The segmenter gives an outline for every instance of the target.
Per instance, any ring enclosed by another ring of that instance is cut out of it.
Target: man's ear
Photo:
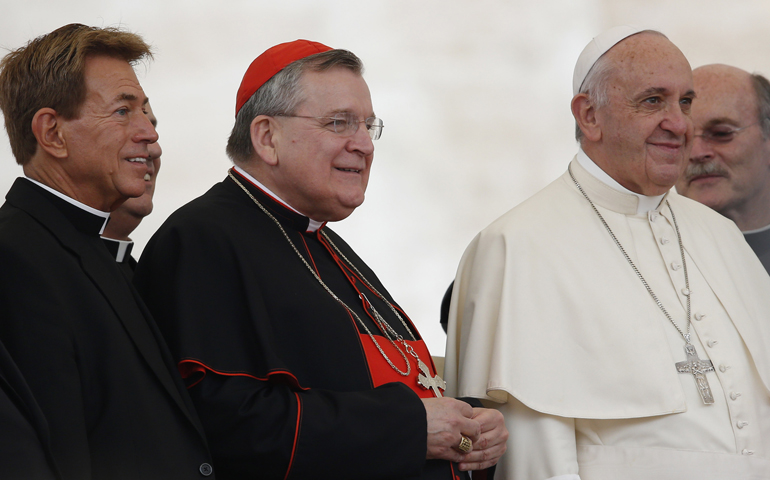
[[[31,123],[32,131],[38,143],[39,147],[55,158],[63,159],[68,157],[68,151],[66,141],[62,128],[62,118],[58,115],[56,111],[50,108],[42,108],[35,113]]]
[[[573,98],[571,104],[571,110],[578,126],[581,130],[585,139],[594,142],[599,141],[602,136],[601,127],[598,122],[595,106],[591,102],[587,94],[581,93]]]
[[[280,136],[278,129],[278,125],[274,118],[266,115],[259,115],[253,119],[250,125],[250,134],[252,145],[256,154],[258,155],[260,159],[269,165],[274,166],[278,164],[278,157],[276,149],[276,144]]]

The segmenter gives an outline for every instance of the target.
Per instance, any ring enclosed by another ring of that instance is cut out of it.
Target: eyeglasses
[[[319,117],[283,114],[275,115],[284,117],[297,118],[314,119],[323,121],[323,127],[338,134],[345,136],[352,136],[357,132],[361,123],[365,124],[369,135],[372,140],[377,140],[381,137],[384,124],[381,118],[371,117],[359,121],[358,117],[351,113],[339,113],[332,116],[323,116]]]
[[[699,137],[710,143],[721,144],[726,144],[732,141],[737,134],[754,125],[758,125],[758,122],[738,128],[734,128],[724,125],[716,126],[704,131],[700,134],[694,136]]]

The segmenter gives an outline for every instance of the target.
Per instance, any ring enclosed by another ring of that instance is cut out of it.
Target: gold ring
[[[461,435],[461,439],[460,443],[457,448],[464,453],[469,453],[472,449],[473,447],[472,442],[469,438],[464,435]]]

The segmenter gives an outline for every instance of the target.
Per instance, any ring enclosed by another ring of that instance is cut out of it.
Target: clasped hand
[[[458,463],[461,471],[480,470],[495,465],[505,451],[508,434],[502,414],[495,409],[474,408],[462,401],[446,397],[422,399],[426,409],[428,434],[427,459],[443,459]],[[468,453],[462,453],[458,449],[463,434],[473,442],[473,450]]]

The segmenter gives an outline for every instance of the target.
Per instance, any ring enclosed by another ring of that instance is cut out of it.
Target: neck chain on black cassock
[[[443,396],[439,389],[446,390],[446,382],[438,376],[432,376],[427,366],[419,357],[411,345],[407,343],[401,335],[392,328],[363,293],[361,295],[371,311],[374,319],[381,332],[401,355],[407,367],[405,372],[397,368],[381,347],[367,326],[354,310],[350,307],[330,289],[302,255],[281,224],[249,191],[234,175],[231,170],[227,174],[278,227],[289,244],[302,262],[325,291],[351,315],[357,320],[370,338],[382,356],[393,369],[402,376],[409,376],[411,372],[411,365],[404,351],[415,357],[420,373],[417,378],[418,384],[427,389],[432,390],[437,397]],[[321,231],[320,233],[342,259],[355,271],[358,276],[376,296],[386,304],[399,320],[409,334],[412,341],[416,340],[409,327],[397,310],[363,275],[357,268],[340,250],[331,240],[325,232]],[[403,352],[398,343],[404,346]]]
[[[684,249],[675,215],[668,201],[666,203],[671,214],[678,241],[685,280],[685,288],[682,292],[687,299],[686,331],[682,330],[676,323],[660,301],[618,240],[601,214],[576,179],[569,165],[568,171],[577,188],[589,203],[609,234],[652,298],[666,317],[685,340],[685,349],[687,360],[675,364],[678,372],[693,374],[698,390],[704,404],[714,404],[714,399],[705,373],[714,370],[711,360],[699,360],[695,347],[691,343],[690,331],[691,320],[691,292],[689,288],[689,281]]]

